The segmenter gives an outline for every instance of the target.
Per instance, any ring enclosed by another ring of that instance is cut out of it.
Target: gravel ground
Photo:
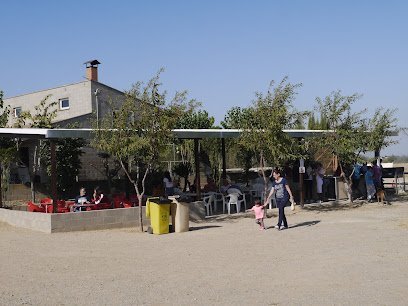
[[[267,230],[260,231],[252,218],[245,216],[230,218],[218,218],[202,223],[191,223],[192,230],[188,233],[172,234],[158,236],[140,233],[133,229],[46,234],[15,228],[0,222],[0,245],[2,258],[0,268],[0,305],[215,305],[408,305],[408,202],[396,202],[389,206],[374,204],[333,206],[329,205],[313,206],[293,212],[286,210],[290,229],[278,231],[271,227],[276,224],[276,217],[266,219]]]

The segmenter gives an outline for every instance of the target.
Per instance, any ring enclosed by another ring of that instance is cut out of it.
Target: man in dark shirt
[[[78,205],[85,204],[90,202],[88,197],[86,195],[86,189],[83,187],[80,188],[80,193],[75,199],[75,204]],[[76,207],[74,211],[77,211],[86,210],[82,208],[84,207]]]

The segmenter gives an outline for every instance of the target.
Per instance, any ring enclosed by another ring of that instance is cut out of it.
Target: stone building
[[[57,114],[53,122],[56,127],[63,128],[71,124],[75,123],[78,128],[91,128],[92,120],[96,120],[103,117],[106,112],[106,103],[108,102],[120,105],[125,99],[125,93],[102,83],[98,81],[98,66],[100,62],[96,60],[85,62],[86,68],[86,79],[74,84],[69,84],[12,97],[8,97],[4,99],[4,104],[10,106],[12,110],[8,125],[13,126],[23,111],[28,111],[33,115],[35,112],[35,108],[42,100],[48,96],[48,102],[57,102]],[[106,180],[105,171],[106,161],[99,157],[96,151],[89,147],[83,147],[84,154],[81,158],[81,168],[78,178],[78,182],[93,181],[101,181]],[[29,173],[34,160],[33,151],[33,140],[25,140],[20,147],[20,164],[13,165],[10,180],[12,184],[29,184]],[[39,173],[38,180],[46,183],[49,179],[44,168]]]

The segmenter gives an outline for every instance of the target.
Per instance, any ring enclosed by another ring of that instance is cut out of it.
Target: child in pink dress
[[[261,205],[261,204],[260,200],[255,200],[254,206],[250,209],[250,210],[254,211],[255,215],[256,223],[260,225],[260,230],[264,230],[265,229],[264,222],[264,209],[265,205]]]

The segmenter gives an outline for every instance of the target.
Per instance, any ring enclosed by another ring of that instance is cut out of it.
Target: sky
[[[258,92],[266,92],[271,81],[279,81],[287,75],[290,83],[302,83],[293,106],[300,110],[313,110],[316,97],[324,97],[339,89],[345,96],[360,92],[363,96],[352,108],[357,111],[367,108],[367,118],[379,107],[395,108],[399,126],[408,128],[408,93],[407,89],[408,71],[408,1],[347,1],[256,0],[248,1],[209,0],[101,1],[86,0],[55,1],[3,0],[0,11],[0,88],[8,97],[82,81],[85,75],[84,61],[99,59],[99,81],[120,90],[126,90],[138,81],[148,81],[162,66],[166,69],[162,76],[162,87],[171,97],[176,91],[187,90],[190,98],[198,99],[218,124],[233,106],[248,107]],[[408,155],[408,136],[400,134],[399,144],[383,150],[382,155]]]

